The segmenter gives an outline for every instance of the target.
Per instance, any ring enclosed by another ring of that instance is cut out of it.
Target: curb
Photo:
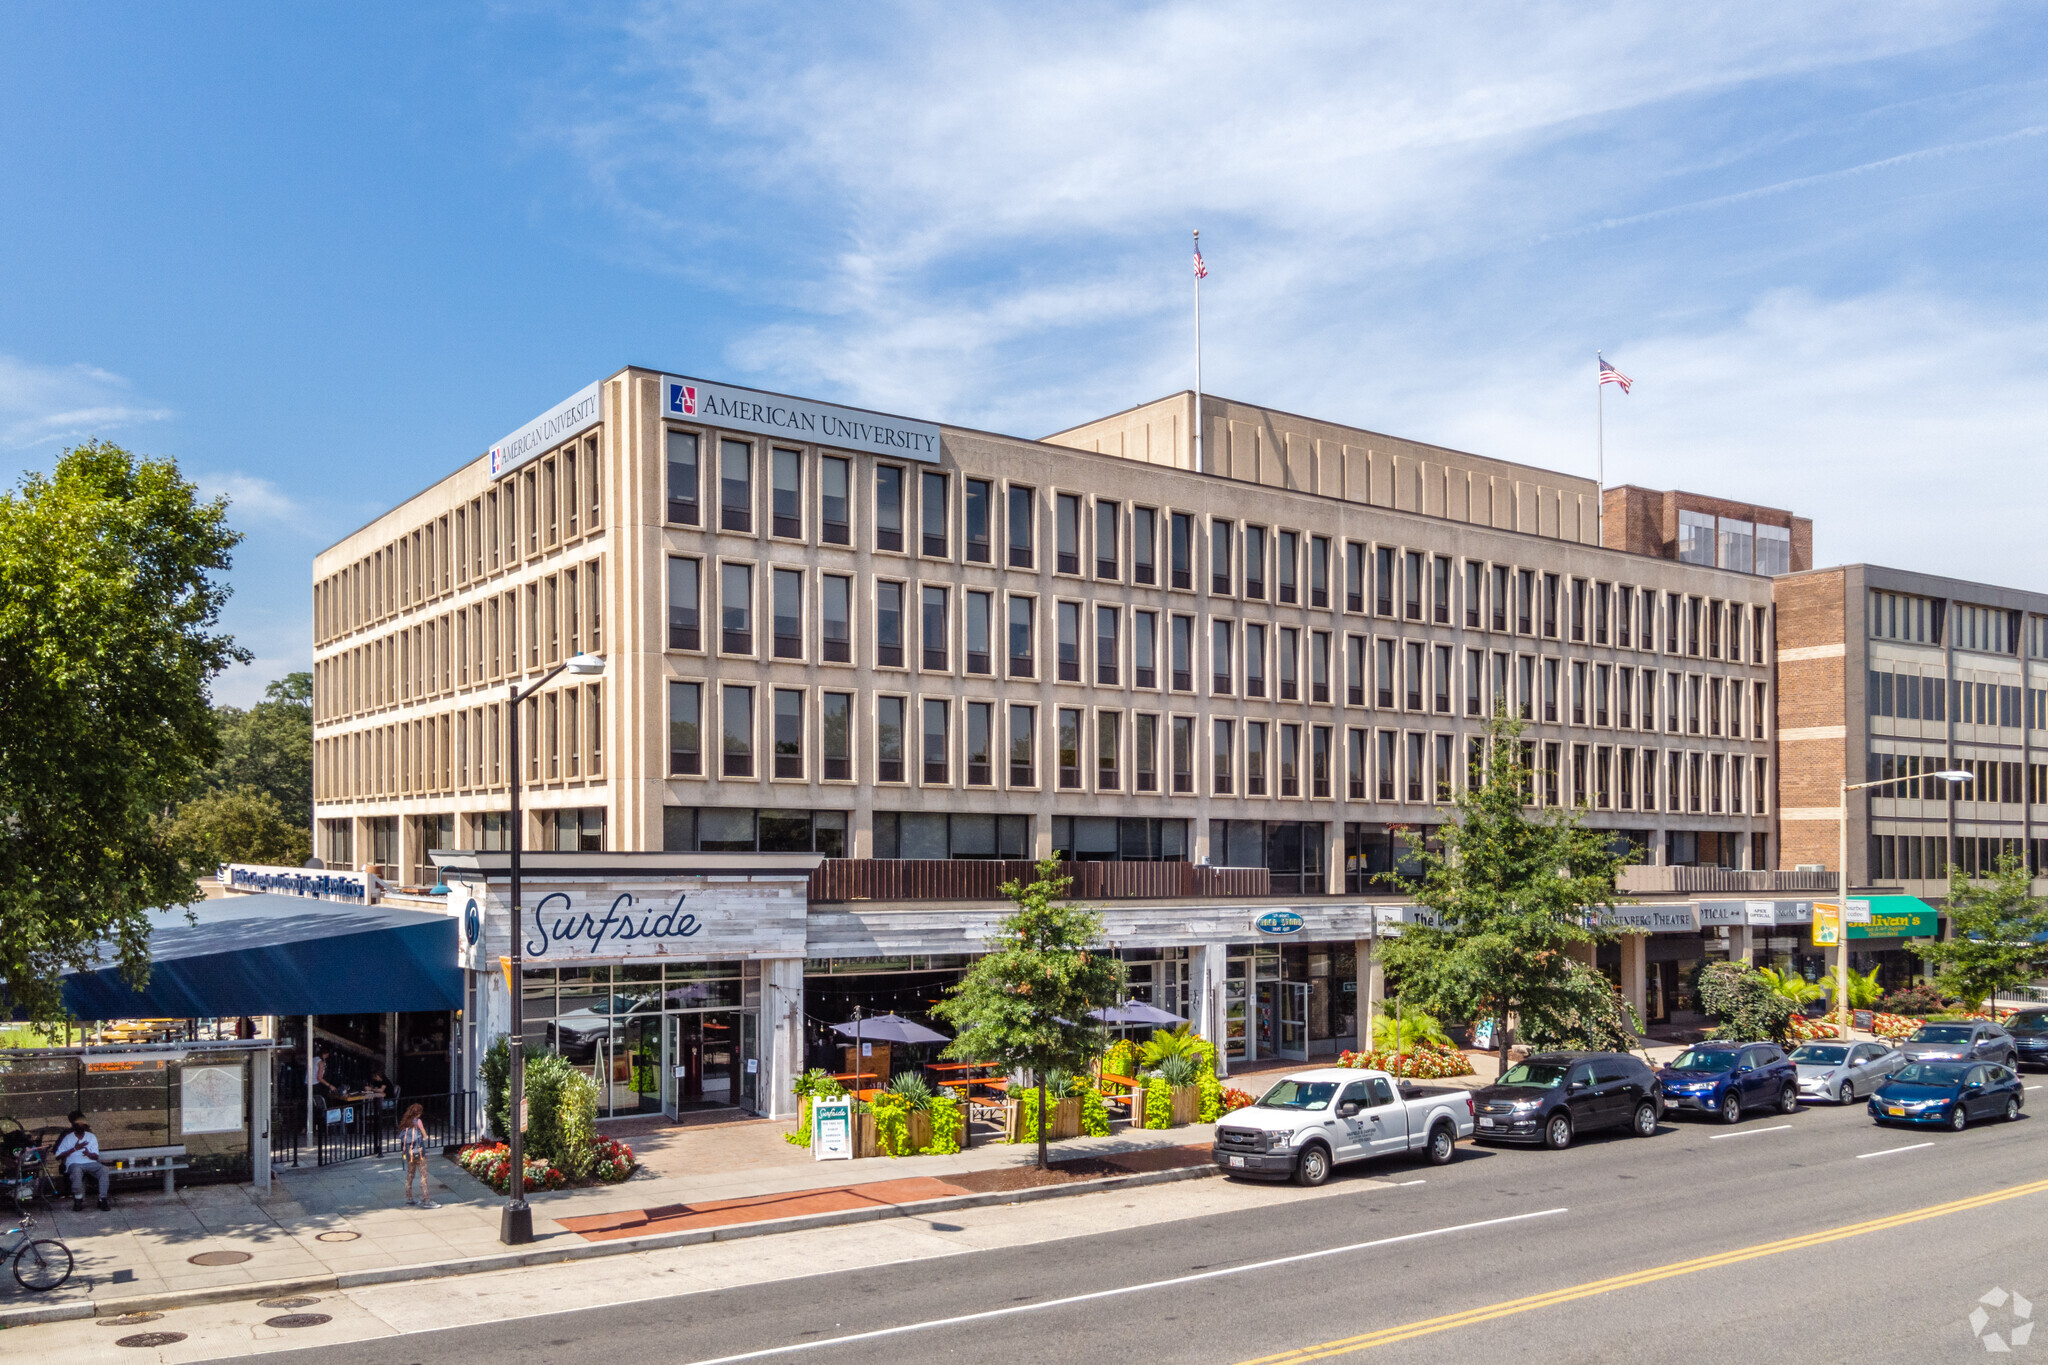
[[[885,1205],[597,1242],[577,1241],[523,1251],[311,1277],[248,1282],[116,1298],[0,1308],[0,1330],[11,1327],[315,1292],[336,1292],[352,1288],[490,1272],[796,1232],[896,1218],[917,1218],[957,1210],[1044,1200],[1220,1176],[1220,1167],[1205,1164],[1050,1186],[952,1196],[897,1205]],[[576,1235],[559,1231],[550,1237],[570,1238]]]

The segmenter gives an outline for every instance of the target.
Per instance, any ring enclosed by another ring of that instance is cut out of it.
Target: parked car
[[[1457,1139],[1473,1133],[1473,1100],[1469,1091],[1444,1087],[1418,1087],[1397,1082],[1388,1072],[1347,1068],[1322,1068],[1289,1075],[1270,1088],[1254,1105],[1230,1112],[1218,1127],[1212,1149],[1213,1160],[1227,1175],[1294,1180],[1305,1186],[1322,1185],[1336,1165],[1405,1152],[1424,1152],[1433,1165],[1452,1161]]]
[[[1667,1110],[1713,1114],[1732,1125],[1747,1112],[1775,1106],[1782,1114],[1794,1113],[1798,1103],[1797,1069],[1778,1046],[1767,1043],[1708,1042],[1688,1048],[1658,1073]]]
[[[1847,1105],[1870,1093],[1908,1061],[1896,1047],[1882,1042],[1847,1043],[1838,1041],[1820,1041],[1803,1044],[1790,1055],[1796,1069],[1800,1100],[1825,1100]]]
[[[1529,1143],[1563,1150],[1580,1134],[1617,1126],[1642,1137],[1654,1134],[1661,1111],[1661,1087],[1656,1073],[1643,1060],[1626,1053],[1559,1052],[1537,1053],[1510,1067],[1497,1082],[1475,1093],[1475,1140],[1486,1143]]]
[[[1877,1090],[1868,1102],[1868,1112],[1878,1124],[1901,1123],[1944,1126],[1959,1132],[1972,1120],[1996,1117],[2018,1119],[2024,1105],[2024,1088],[2014,1070],[1991,1062],[1919,1061],[1909,1063]]]
[[[2012,1068],[2018,1059],[2015,1039],[1997,1024],[1982,1021],[1924,1024],[1902,1044],[1902,1050],[1909,1060],[1991,1061]]]
[[[2048,1068],[2048,1009],[2034,1009],[2019,1012],[2012,1016],[2005,1026],[2014,1041],[2016,1058],[2015,1071],[2030,1066]]]

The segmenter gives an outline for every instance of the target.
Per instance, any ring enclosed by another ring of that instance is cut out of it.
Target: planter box
[[[912,1111],[907,1116],[907,1131],[909,1150],[913,1153],[922,1151],[930,1146],[932,1138],[932,1114],[928,1111]]]
[[[1199,1086],[1175,1087],[1171,1092],[1171,1126],[1185,1126],[1194,1122],[1199,1112],[1200,1098]]]
[[[1048,1135],[1050,1141],[1080,1137],[1082,1129],[1082,1102],[1079,1097],[1059,1099],[1050,1103],[1052,1114]]]
[[[880,1155],[877,1143],[875,1119],[872,1114],[857,1114],[854,1119],[854,1158],[871,1158]]]

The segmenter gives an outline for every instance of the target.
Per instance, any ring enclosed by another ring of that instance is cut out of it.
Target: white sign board
[[[854,1155],[852,1136],[853,1117],[851,1098],[843,1097],[813,1099],[811,1107],[812,1127],[812,1146],[815,1160],[851,1159]]]
[[[1745,914],[1745,923],[1751,926],[1774,927],[1777,922],[1776,907],[1774,902],[1765,900],[1751,900],[1744,902]]]
[[[509,472],[538,455],[599,423],[601,419],[601,382],[594,382],[571,397],[502,439],[489,450],[490,472],[493,478]]]
[[[238,864],[219,865],[216,875],[223,886],[233,891],[272,893],[367,903],[373,899],[369,875],[360,872],[312,870],[286,867]]]
[[[751,432],[824,446],[935,463],[940,459],[940,428],[935,424],[695,379],[663,376],[661,393],[664,415],[673,420]]]
[[[1847,903],[1846,923],[1868,925],[1871,921],[1871,907],[1868,899],[1848,899]]]
[[[807,877],[799,873],[749,876],[685,876],[661,879],[564,878],[526,879],[522,886],[521,954],[527,967],[538,968],[596,961],[794,957],[805,956]],[[461,965],[476,971],[495,970],[510,953],[510,912],[505,881],[450,880],[449,906],[459,914],[458,952]]]
[[[211,1133],[240,1132],[244,1126],[243,1067],[238,1064],[229,1066],[185,1066],[180,1073],[180,1133],[187,1135]]]

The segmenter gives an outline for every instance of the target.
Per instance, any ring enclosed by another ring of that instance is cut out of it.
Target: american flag
[[[1615,384],[1620,386],[1625,394],[1632,389],[1633,380],[1624,374],[1600,357],[1599,362],[1599,385]]]
[[[1194,252],[1193,263],[1194,276],[1198,279],[1206,278],[1208,274],[1204,260],[1197,245]]]

